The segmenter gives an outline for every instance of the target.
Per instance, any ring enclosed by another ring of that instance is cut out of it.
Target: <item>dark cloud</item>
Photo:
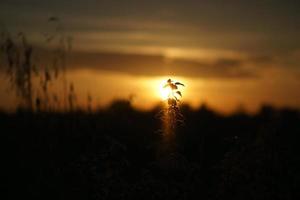
[[[252,56],[247,60],[257,63],[269,63],[274,61],[274,57],[269,55],[258,55],[254,56]]]
[[[141,32],[179,38],[171,43],[159,41],[159,45],[166,45],[170,46],[175,44],[180,47],[207,48],[235,50],[241,50],[249,52],[262,51],[278,51],[283,52],[300,47],[300,40],[298,36],[300,33],[300,15],[298,2],[294,0],[278,1],[280,0],[265,0],[259,1],[239,0],[226,1],[214,0],[205,0],[201,1],[189,0],[184,1],[180,0],[153,0],[149,1],[143,0],[121,0],[117,1],[107,0],[75,0],[71,1],[59,0],[2,0],[0,3],[0,23],[14,30],[32,33],[43,32],[49,28],[46,22],[48,18],[52,16],[59,17],[64,23],[67,29],[74,33],[84,33],[88,32],[99,33],[107,31],[122,33],[126,33],[126,31],[137,32]],[[140,45],[150,45],[145,41],[140,41]],[[153,38],[149,43],[153,44],[156,42]],[[137,39],[133,39],[128,42],[134,43]],[[188,37],[190,41],[186,41]]]
[[[124,54],[112,53],[76,53],[71,60],[71,68],[78,68],[97,69],[114,71],[136,75],[162,75],[172,73],[178,75],[194,77],[217,77],[224,78],[257,77],[257,67],[273,66],[282,67],[299,66],[299,58],[290,58],[277,54],[300,49],[300,15],[298,2],[294,0],[264,0],[260,1],[238,0],[229,1],[211,0],[196,1],[192,0],[168,0],[164,1],[158,0],[147,1],[139,0],[121,0],[117,1],[105,0],[75,0],[71,1],[57,0],[1,0],[0,5],[0,21],[10,27],[18,27],[14,30],[34,33],[47,31],[49,17],[59,17],[68,30],[77,36],[74,41],[74,46],[89,50],[94,46],[117,47],[113,48],[116,52],[126,46],[135,45],[142,48],[152,46],[170,48],[226,50],[236,52],[241,51],[249,56],[249,58],[217,58],[213,61],[209,60],[175,59],[171,60],[159,55]],[[107,38],[95,37],[89,37],[89,33],[97,34],[108,33]],[[141,34],[147,34],[151,36],[143,38],[137,36]],[[124,37],[127,33],[131,37]],[[96,51],[105,51],[102,49]]]
[[[163,56],[157,55],[122,54],[110,53],[74,53],[71,57],[70,69],[85,69],[104,70],[143,76],[152,76],[173,75],[190,77],[209,78],[252,78],[257,76],[254,70],[245,70],[243,61],[239,59],[231,59],[221,58],[214,61],[204,60],[178,59],[170,59]]]

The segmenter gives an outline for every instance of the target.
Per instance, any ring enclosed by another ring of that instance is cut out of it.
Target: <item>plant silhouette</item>
[[[48,111],[50,107],[49,88],[49,83],[58,80],[58,75],[62,72],[63,83],[65,88],[66,83],[66,77],[65,73],[66,69],[66,56],[71,50],[71,37],[64,33],[59,23],[59,19],[55,17],[51,17],[48,21],[49,22],[55,23],[55,33],[43,34],[46,44],[47,58],[43,57],[41,49],[27,38],[25,33],[21,32],[14,34],[4,30],[0,32],[0,64],[6,68],[6,74],[10,82],[11,86],[14,90],[19,98],[20,106],[31,111],[43,109]],[[34,77],[38,77],[40,80],[40,88],[33,84]],[[66,99],[66,89],[64,90],[64,99]],[[56,97],[53,103],[57,103],[57,96]],[[37,62],[41,59],[43,59],[42,63]],[[40,94],[40,89],[42,92],[42,97]],[[66,102],[64,106],[66,107]]]
[[[163,111],[163,115],[162,119],[164,126],[164,133],[168,135],[174,135],[176,126],[178,122],[181,123],[183,122],[183,116],[181,113],[179,108],[180,98],[182,98],[182,93],[179,89],[180,85],[182,87],[186,86],[184,84],[180,82],[176,82],[171,79],[168,79],[166,83],[163,87],[170,90],[169,91],[167,100],[167,106]]]
[[[168,105],[174,107],[174,106],[177,107],[177,104],[180,102],[179,97],[179,96],[182,97],[182,93],[181,92],[178,88],[178,86],[183,86],[185,85],[179,82],[175,82],[170,79],[168,79],[166,85],[165,83],[164,88],[169,88],[170,90],[170,92],[169,92],[167,100],[168,100]]]

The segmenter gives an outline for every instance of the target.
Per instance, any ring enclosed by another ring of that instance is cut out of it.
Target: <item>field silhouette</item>
[[[4,183],[2,199],[76,200],[300,200],[300,36],[300,3],[294,0],[281,1],[277,0],[251,1],[190,0],[184,1],[137,0],[121,1],[97,0],[85,1],[43,0],[1,0],[0,5],[0,134],[2,145],[1,179]]]
[[[66,113],[36,112],[28,112],[21,110],[13,114],[0,113],[0,127],[2,140],[4,144],[4,179],[8,197],[12,198],[47,199],[227,199],[299,199],[299,163],[300,116],[299,111],[290,109],[277,109],[264,105],[256,115],[250,115],[240,112],[228,116],[224,116],[210,109],[204,105],[197,110],[193,110],[186,105],[181,106],[181,111],[184,117],[184,124],[178,125],[174,139],[169,141],[172,148],[165,152],[166,139],[162,129],[161,120],[158,115],[160,107],[147,112],[138,111],[132,108],[129,101],[123,100],[117,100],[106,109],[95,112],[83,112],[77,111]]]

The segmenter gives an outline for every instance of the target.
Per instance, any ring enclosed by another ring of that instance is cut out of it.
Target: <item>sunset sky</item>
[[[65,32],[73,38],[72,43],[73,49],[69,58],[68,69],[68,81],[73,82],[78,96],[78,103],[84,106],[88,94],[92,96],[94,106],[103,106],[109,104],[112,99],[133,97],[133,104],[137,107],[143,109],[151,108],[161,99],[159,95],[159,85],[170,77],[185,83],[187,88],[183,91],[183,101],[195,107],[205,103],[214,108],[224,112],[230,112],[242,105],[249,111],[256,111],[260,105],[266,103],[281,107],[287,106],[300,108],[300,3],[295,0],[262,0],[258,1],[240,0],[200,0],[196,1],[188,0],[183,1],[177,0],[168,1],[158,0],[147,1],[141,0],[75,0],[71,1],[59,0],[1,0],[0,5],[0,27],[13,33],[25,32],[29,39],[37,46],[45,48],[43,41],[43,34],[53,31],[53,24],[49,23],[48,19],[54,16],[58,18]],[[5,109],[12,109],[17,104],[13,92],[8,92],[9,85],[1,69],[0,82],[0,108]],[[60,86],[53,84],[53,88]],[[59,89],[53,90],[59,93]]]

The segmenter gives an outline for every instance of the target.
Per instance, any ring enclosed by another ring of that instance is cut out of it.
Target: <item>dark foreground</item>
[[[300,181],[300,118],[299,112],[291,110],[277,110],[265,106],[256,116],[250,116],[240,113],[226,118],[203,107],[197,111],[192,111],[185,107],[182,111],[185,117],[185,124],[177,128],[176,137],[166,140],[165,136],[161,131],[161,122],[157,115],[158,111],[146,112],[139,112],[132,109],[124,102],[117,102],[110,109],[91,114],[78,112],[65,114],[20,112],[12,115],[0,114],[1,139],[4,143],[2,163],[5,186],[4,190],[10,199],[49,199],[53,200],[62,199],[131,199],[237,199],[242,200],[255,199],[286,199],[300,199],[299,191]]]

